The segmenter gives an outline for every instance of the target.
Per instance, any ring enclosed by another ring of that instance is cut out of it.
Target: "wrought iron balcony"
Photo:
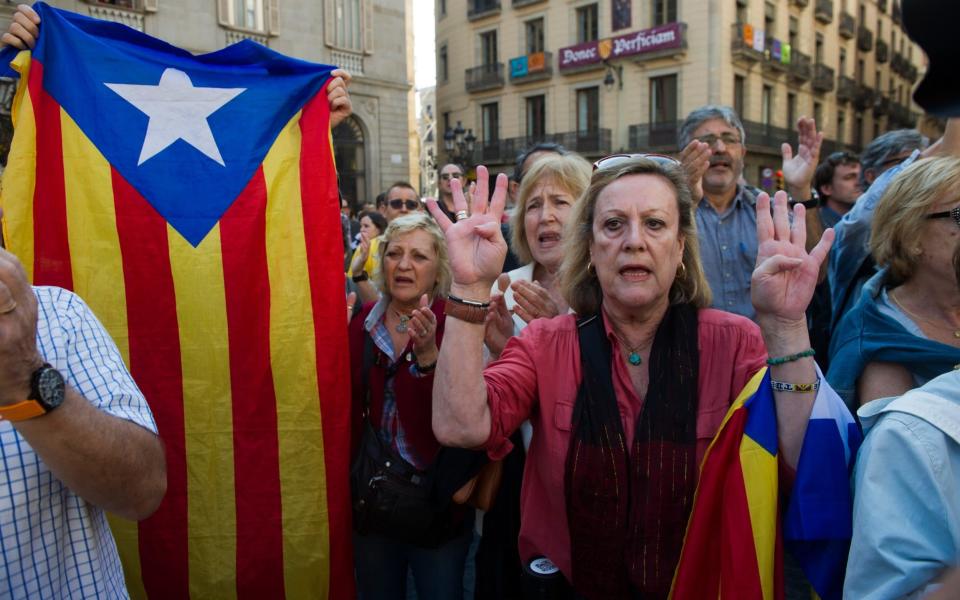
[[[812,76],[812,61],[810,56],[802,52],[796,50],[792,50],[789,68],[789,76],[794,80],[802,83],[810,80]]]
[[[853,101],[856,108],[862,111],[872,107],[876,97],[876,93],[874,89],[862,83],[857,85],[857,91]]]
[[[875,53],[876,61],[879,63],[886,63],[889,59],[890,52],[889,51],[889,46],[886,41],[878,38],[876,42]]]
[[[630,150],[646,152],[653,151],[668,153],[676,152],[678,145],[678,133],[681,121],[669,121],[661,123],[647,123],[630,125],[628,129],[628,146]]]
[[[765,71],[770,74],[778,75],[785,72],[790,68],[789,64],[784,62],[784,58],[782,52],[782,45],[780,41],[771,37],[767,37],[765,41],[765,45],[763,66]]]
[[[751,150],[759,150],[769,152],[777,152],[781,147],[782,143],[787,142],[794,146],[797,142],[798,136],[795,130],[774,126],[771,124],[752,121],[743,121],[745,136]]]
[[[878,8],[880,11],[885,13],[887,11],[887,7],[888,1],[886,0],[877,0],[877,4]]]
[[[590,131],[577,132],[577,131],[543,135],[538,137],[526,136],[500,139],[492,142],[483,143],[480,148],[481,162],[485,164],[513,164],[518,154],[525,149],[539,143],[547,142],[559,144],[570,150],[586,156],[602,156],[610,153],[612,144],[612,133],[610,129],[597,129]]]
[[[822,23],[832,23],[834,16],[833,0],[816,0],[815,11],[814,15],[816,19]]]
[[[856,26],[855,19],[853,15],[842,10],[839,15],[838,32],[840,36],[846,39],[852,39],[856,34]]]
[[[734,61],[739,60],[742,62],[754,63],[764,59],[764,52],[754,48],[752,36],[752,25],[741,23],[735,23],[732,28],[732,40],[731,47]],[[746,38],[747,33],[751,33],[750,40]]]
[[[474,92],[498,88],[504,86],[504,64],[499,62],[466,69],[465,74],[465,87],[467,92]]]
[[[467,16],[470,21],[476,20],[499,13],[501,9],[501,4],[500,0],[467,0]]]
[[[891,59],[890,68],[893,72],[903,76],[905,71],[908,66],[905,56],[900,53],[901,52],[894,51]]]
[[[837,97],[838,101],[845,103],[855,100],[857,89],[857,84],[853,78],[843,75],[838,76]]]
[[[919,72],[917,67],[912,64],[908,64],[905,70],[904,76],[909,82],[914,83],[916,82],[919,76]]]
[[[820,92],[828,92],[833,91],[835,84],[835,80],[834,69],[822,63],[815,63],[814,68],[812,86],[815,91]]]
[[[889,98],[879,93],[877,93],[874,98],[873,111],[874,116],[878,117],[889,114],[891,109],[892,103]]]
[[[862,25],[859,25],[857,33],[857,48],[862,52],[870,52],[873,48],[873,34],[871,30]]]

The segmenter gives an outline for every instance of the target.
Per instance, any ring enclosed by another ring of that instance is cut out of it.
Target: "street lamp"
[[[454,129],[445,131],[444,136],[444,146],[449,158],[464,165],[468,171],[473,164],[473,155],[477,139],[472,130],[463,128],[461,121],[457,121],[457,125]]]

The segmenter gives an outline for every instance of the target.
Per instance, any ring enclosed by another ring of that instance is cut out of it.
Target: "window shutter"
[[[267,32],[272,35],[278,35],[280,31],[279,6],[279,0],[266,0],[267,4]]]
[[[230,13],[229,0],[218,0],[218,21],[220,25],[231,25],[230,17]]]
[[[336,19],[335,14],[335,0],[323,0],[323,5],[324,9],[323,13],[324,25],[324,41],[326,46],[331,47],[335,46]]]
[[[363,17],[363,50],[365,54],[372,54],[374,50],[374,38],[375,38],[373,26],[373,9],[371,0],[360,0],[360,6]]]
[[[146,12],[156,12],[158,9],[158,0],[143,0],[143,10]]]

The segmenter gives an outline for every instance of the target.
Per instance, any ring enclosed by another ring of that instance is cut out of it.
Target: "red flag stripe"
[[[326,94],[320,92],[304,107],[300,123],[302,134],[301,161],[301,189],[306,244],[318,361],[323,361],[317,367],[327,484],[330,537],[330,599],[349,598],[355,596],[352,554],[352,517],[349,492],[345,491],[349,480],[350,446],[349,411],[342,408],[350,402],[349,379],[349,351],[345,327],[330,327],[327,315],[345,314],[345,304],[338,192],[330,141],[329,112],[326,108]]]
[[[33,59],[29,74],[28,86],[36,117],[37,128],[36,149],[37,175],[33,201],[35,258],[33,284],[58,286],[69,290],[73,290],[72,271],[68,238],[64,173],[61,131],[61,107],[43,88],[43,64]]]
[[[220,220],[230,360],[233,418],[237,539],[237,598],[284,598],[283,540],[276,397],[270,363],[269,276],[266,249],[266,184],[261,167]]]
[[[183,415],[182,375],[174,283],[169,258],[167,223],[116,170],[112,169],[113,187],[118,235],[121,249],[127,305],[131,373],[141,388],[150,405],[165,445],[167,466],[167,492],[159,509],[148,519],[140,523],[139,550],[144,587],[158,598],[189,598],[187,526],[187,472]]]

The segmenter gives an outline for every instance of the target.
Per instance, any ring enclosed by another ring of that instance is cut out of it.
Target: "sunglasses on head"
[[[440,175],[441,180],[459,179],[463,177],[463,173],[444,173]]]
[[[933,213],[926,215],[926,219],[939,219],[952,218],[959,227],[960,225],[960,206],[956,206],[952,210]]]
[[[650,160],[664,166],[673,166],[682,164],[678,160],[673,157],[666,155],[654,153],[637,153],[633,154],[613,154],[600,159],[593,163],[593,171],[615,168],[625,165],[638,159],[645,159]]]
[[[387,201],[388,206],[395,210],[400,210],[405,206],[409,211],[413,211],[418,210],[420,204],[419,200],[414,200],[406,199],[408,200],[398,199],[391,199]]]

